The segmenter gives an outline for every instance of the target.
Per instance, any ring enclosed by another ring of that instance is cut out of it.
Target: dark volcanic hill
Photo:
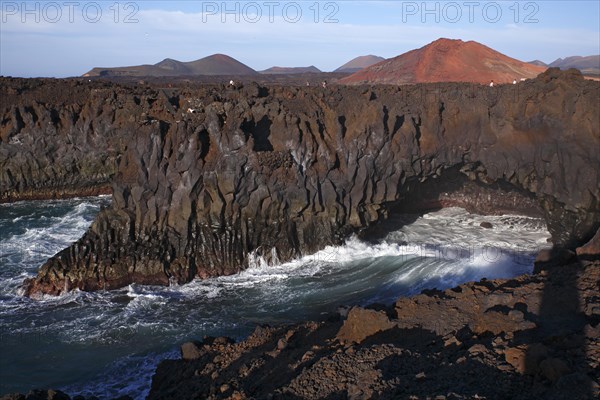
[[[381,62],[340,80],[340,83],[351,84],[373,83],[394,84],[403,84],[437,82],[463,82],[488,83],[492,80],[497,83],[507,83],[519,78],[533,78],[546,69],[513,59],[477,42],[471,41],[454,40],[441,38],[419,49],[413,50],[393,58]]]
[[[360,56],[353,59],[336,69],[334,72],[353,73],[357,72],[365,68],[378,63],[385,60],[385,58],[373,55],[368,55],[364,56]]]
[[[314,66],[312,65],[307,67],[283,67],[275,66],[259,72],[262,74],[293,74],[314,73],[319,73],[323,72]]]
[[[106,68],[99,67],[95,68],[82,76],[88,77],[101,76],[183,76],[206,75],[231,75],[235,76],[244,75],[257,75],[256,71],[231,57],[223,54],[215,54],[195,61],[187,62],[182,62],[168,58],[154,65],[145,65],[124,67]]]
[[[561,69],[565,69],[574,68],[578,69],[584,74],[600,74],[600,55],[594,55],[585,57],[577,56],[568,57],[564,59],[560,58],[549,64],[549,67],[557,67]]]

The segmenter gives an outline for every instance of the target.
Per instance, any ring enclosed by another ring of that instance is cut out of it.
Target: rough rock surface
[[[350,232],[375,230],[391,213],[411,208],[428,209],[455,204],[477,212],[517,211],[543,213],[556,246],[576,247],[591,239],[600,223],[598,175],[600,162],[598,125],[600,85],[571,71],[551,70],[523,84],[494,88],[464,84],[440,84],[407,86],[306,88],[248,85],[240,88],[208,87],[156,92],[155,97],[137,95],[133,87],[126,93],[105,92],[112,119],[119,110],[117,104],[141,103],[123,108],[132,127],[121,130],[121,136],[131,136],[114,175],[112,208],[101,211],[85,236],[44,264],[36,278],[27,283],[27,294],[46,293],[57,294],[73,288],[89,290],[118,288],[133,282],[155,284],[183,283],[195,278],[235,273],[247,267],[253,256],[262,256],[269,261],[286,260],[342,241]],[[3,124],[3,140],[12,140],[15,121]],[[117,128],[109,121],[106,130]]]
[[[368,337],[379,332],[387,330],[393,327],[394,325],[384,311],[380,311],[368,309],[364,309],[359,307],[353,307],[350,311],[344,324],[338,333],[336,337],[341,343],[350,343],[354,342],[359,343]]]
[[[149,399],[473,399],[532,399],[594,399],[600,394],[600,305],[598,295],[600,264],[597,253],[595,261],[580,261],[531,276],[523,276],[516,279],[472,282],[444,291],[430,291],[414,297],[401,299],[384,314],[375,319],[386,323],[374,330],[371,324],[376,311],[353,308],[345,321],[333,318],[327,321],[277,327],[259,327],[244,341],[234,343],[226,338],[209,338],[197,346],[198,356],[192,359],[162,361],[154,375]],[[362,330],[371,334],[355,336],[353,341],[341,341],[339,337]]]

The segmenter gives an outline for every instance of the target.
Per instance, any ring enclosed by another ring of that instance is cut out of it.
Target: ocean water
[[[23,279],[33,276],[45,260],[77,239],[84,233],[101,207],[110,204],[109,197],[57,201],[23,202],[0,206],[0,394],[39,388],[58,388],[70,394],[96,395],[103,399],[127,394],[142,400],[148,392],[153,372],[159,360],[178,357],[178,345],[188,340],[225,335],[240,339],[249,334],[257,324],[274,324],[321,318],[342,305],[392,303],[397,297],[415,294],[426,288],[445,289],[467,281],[512,277],[532,271],[535,254],[547,246],[549,234],[543,220],[513,215],[489,216],[472,215],[459,208],[450,208],[419,216],[394,216],[398,228],[376,243],[367,243],[352,236],[343,246],[327,248],[317,253],[284,264],[268,266],[259,258],[252,259],[252,267],[237,275],[192,282],[188,285],[164,287],[133,285],[116,291],[89,293],[76,291],[62,296],[31,300],[20,295]],[[484,220],[493,223],[492,230],[479,227]]]

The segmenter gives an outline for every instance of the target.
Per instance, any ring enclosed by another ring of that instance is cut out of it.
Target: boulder
[[[360,343],[368,337],[380,332],[393,328],[395,325],[383,311],[378,311],[357,307],[353,307],[350,311],[347,318],[335,337],[341,342],[346,343]]]
[[[205,353],[196,343],[192,342],[186,342],[180,346],[181,358],[185,360],[194,360],[199,358]]]
[[[528,346],[524,346],[510,347],[504,350],[504,355],[506,362],[512,365],[516,371],[522,374],[534,375],[538,373],[540,367],[540,363],[548,356],[548,350],[543,344],[535,343]]]

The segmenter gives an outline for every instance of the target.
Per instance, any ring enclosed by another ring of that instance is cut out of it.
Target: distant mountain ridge
[[[341,66],[332,72],[354,73],[360,70],[385,60],[385,58],[379,56],[371,55],[364,56],[360,56],[353,59]]]
[[[314,66],[312,65],[307,67],[283,67],[275,66],[259,72],[259,73],[264,74],[291,74],[314,73],[319,73],[323,72]]]
[[[378,63],[353,74],[340,80],[340,83],[351,84],[405,84],[433,82],[461,82],[488,83],[492,80],[497,83],[507,83],[524,78],[532,78],[543,72],[546,68],[529,64],[509,57],[475,41],[466,41],[441,38],[421,48],[410,51]]]
[[[549,64],[536,60],[526,63],[513,59],[477,42],[447,39],[441,38],[423,47],[389,59],[373,55],[359,56],[349,61],[332,72],[339,73],[349,73],[354,75],[344,78],[342,83],[407,83],[453,81],[476,81],[480,83],[488,82],[493,79],[498,82],[504,82],[536,76],[548,67],[557,67],[561,69],[575,68],[588,75],[600,75],[600,55],[584,56],[574,56],[558,59]],[[169,58],[154,64],[120,67],[96,67],[84,74],[83,77],[140,77],[213,76],[217,75],[248,76],[261,74],[268,75],[286,75],[323,72],[313,65],[306,67],[283,67],[275,66],[259,72],[231,57],[224,54],[215,54],[194,61],[184,62]]]
[[[592,56],[573,56],[565,58],[564,59],[560,58],[549,64],[549,67],[557,67],[561,69],[565,69],[574,68],[578,69],[584,74],[600,74],[600,55],[594,55]]]
[[[563,69],[575,68],[580,70],[584,74],[591,74],[600,75],[600,55],[593,55],[591,56],[572,56],[564,58],[559,58],[551,63],[547,64],[539,60],[529,61],[530,64],[548,67],[555,67],[565,70]]]
[[[257,75],[258,72],[244,64],[229,56],[222,54],[215,54],[198,60],[187,62],[183,62],[173,59],[167,58],[160,62],[152,65],[144,65],[124,67],[104,68],[96,67],[82,76],[86,77],[101,76],[177,76],[210,75]]]
[[[549,67],[547,66],[549,65],[540,60],[532,60],[534,61],[529,61],[528,63],[533,65],[545,67]]]

